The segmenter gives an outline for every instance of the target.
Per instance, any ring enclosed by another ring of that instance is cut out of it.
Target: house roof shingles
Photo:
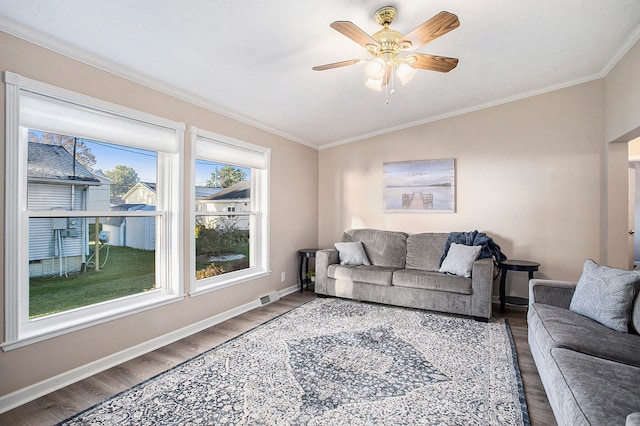
[[[101,184],[100,180],[91,173],[75,159],[75,174],[73,165],[74,161],[73,157],[63,146],[30,142],[28,144],[28,161],[27,170],[28,180],[33,182],[36,181],[44,182],[57,181],[78,182],[86,184]]]
[[[241,181],[237,183],[228,187],[213,195],[206,198],[208,200],[225,200],[250,199],[250,181]]]
[[[221,191],[222,190],[221,188],[217,188],[204,186],[195,186],[195,195],[196,199],[205,199]]]

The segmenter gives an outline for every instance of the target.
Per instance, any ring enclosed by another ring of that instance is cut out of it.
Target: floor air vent
[[[279,300],[280,296],[278,292],[274,291],[260,298],[261,305],[264,306],[273,302]]]

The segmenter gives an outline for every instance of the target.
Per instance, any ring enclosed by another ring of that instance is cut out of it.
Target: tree
[[[235,168],[230,165],[225,165],[220,169],[216,168],[215,172],[211,172],[211,177],[206,181],[205,186],[209,187],[222,188],[226,188],[235,184],[245,179],[247,174],[240,168]]]
[[[58,145],[63,146],[72,156],[74,153],[74,143],[75,145],[75,157],[78,162],[89,171],[93,171],[93,167],[96,163],[96,159],[91,150],[86,144],[84,140],[69,136],[52,133],[38,131],[31,129],[29,131],[28,138],[29,142],[41,143],[53,145]]]
[[[120,164],[118,165],[112,170],[103,172],[105,176],[112,180],[111,189],[111,195],[122,195],[129,191],[135,184],[139,182],[139,178],[137,172],[132,168],[128,166]]]

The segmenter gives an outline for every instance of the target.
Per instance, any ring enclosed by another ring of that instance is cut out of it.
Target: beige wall
[[[607,156],[606,161],[608,178],[604,195],[607,212],[607,239],[606,243],[607,259],[609,264],[622,267],[627,265],[630,257],[629,248],[628,219],[627,158],[625,154],[628,142],[640,136],[640,68],[640,43],[637,42],[633,47],[608,74],[605,80],[605,118],[606,134],[604,142],[606,146]]]
[[[481,230],[492,236],[509,258],[532,260],[541,263],[539,277],[562,279],[577,279],[586,258],[600,259],[601,239],[601,182],[603,178],[604,103],[604,80],[598,80],[546,94],[472,113],[320,151],[320,202],[319,241],[321,247],[329,247],[340,238],[343,230],[352,227],[366,227],[405,231],[409,233]],[[457,212],[452,214],[384,214],[382,202],[382,162],[439,158],[456,158]],[[525,297],[528,293],[526,274],[510,274],[509,294]]]
[[[635,44],[607,75],[605,87],[605,108],[606,142],[619,141],[627,142],[640,136],[640,41]]]
[[[69,334],[8,352],[0,352],[0,396],[202,320],[254,300],[271,291],[293,286],[297,281],[296,249],[317,246],[318,200],[316,194],[318,183],[318,152],[312,149],[176,99],[162,93],[83,64],[0,32],[0,70],[6,70],[34,79],[156,115],[271,148],[270,205],[270,262],[272,274],[268,277],[193,298],[187,296],[184,301]],[[0,272],[4,278],[4,247],[0,251]],[[4,148],[0,152],[0,173],[4,177]],[[4,128],[4,101],[0,107],[0,119]],[[188,225],[184,225],[186,248],[189,244]],[[189,162],[185,161],[185,177],[190,176]],[[189,131],[186,135],[186,154],[189,155]],[[286,272],[287,282],[280,283],[281,272]],[[0,313],[0,331],[3,327],[4,313]],[[184,265],[193,264],[193,260],[185,258]],[[4,100],[4,85],[0,89],[0,97]],[[4,310],[4,302],[0,301],[0,311]],[[188,281],[187,265],[184,279]],[[2,143],[4,147],[4,131],[2,131]],[[184,194],[189,194],[185,183]],[[4,230],[4,218],[0,228]]]

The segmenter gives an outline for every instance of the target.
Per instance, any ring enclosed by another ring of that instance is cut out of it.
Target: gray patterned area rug
[[[529,419],[510,329],[503,319],[483,323],[469,319],[424,311],[334,299],[316,299],[236,338],[113,397],[63,422],[64,425],[198,424],[339,425],[398,425],[403,424],[456,425],[529,425]]]

